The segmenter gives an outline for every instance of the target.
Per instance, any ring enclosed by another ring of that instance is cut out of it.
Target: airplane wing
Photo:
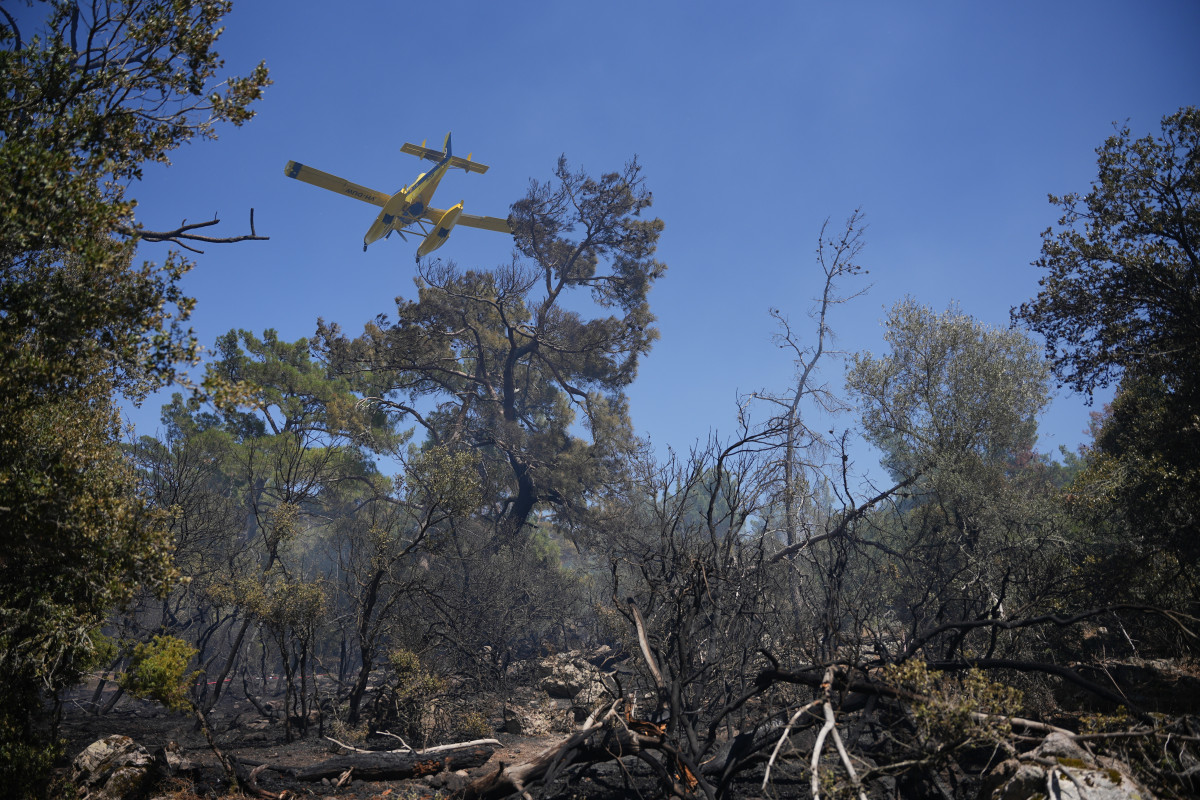
[[[303,181],[319,187],[382,207],[386,204],[391,196],[353,183],[339,177],[304,165],[294,161],[289,161],[285,168],[285,174],[289,177]]]
[[[459,216],[458,224],[471,227],[512,234],[507,219],[485,216],[478,216],[464,213]]]
[[[413,155],[435,162],[440,162],[444,156],[444,152],[411,143],[405,143],[401,148],[401,152]],[[485,173],[490,166],[452,155],[449,163],[450,167],[463,169],[468,172]]]
[[[457,224],[476,228],[511,234],[511,230],[506,219],[486,216],[480,216],[463,213],[457,218]],[[422,217],[436,225],[445,213],[446,210],[428,207]]]

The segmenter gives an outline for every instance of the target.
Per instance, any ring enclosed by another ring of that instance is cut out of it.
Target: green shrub
[[[120,685],[131,694],[153,700],[174,711],[187,710],[191,705],[187,695],[189,685],[194,681],[199,672],[186,673],[188,664],[197,653],[196,649],[186,642],[173,636],[156,636],[151,642],[138,644],[131,655],[129,667],[120,680]]]

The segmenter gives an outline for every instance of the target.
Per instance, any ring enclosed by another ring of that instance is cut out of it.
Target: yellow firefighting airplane
[[[432,208],[429,204],[441,180],[449,168],[460,168],[467,172],[485,173],[489,166],[471,161],[471,153],[466,159],[451,154],[451,135],[447,133],[442,152],[410,143],[403,144],[401,152],[435,162],[435,166],[428,172],[420,174],[413,183],[390,196],[290,160],[285,168],[285,175],[383,208],[364,237],[364,253],[368,245],[395,232],[405,239],[404,230],[411,227],[418,228],[425,237],[415,253],[419,259],[443,245],[456,224],[511,234],[507,220],[495,217],[477,216],[463,213],[462,201],[448,210]]]

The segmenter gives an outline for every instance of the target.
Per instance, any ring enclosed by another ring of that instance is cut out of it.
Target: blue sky
[[[290,158],[384,191],[394,192],[422,170],[416,159],[398,153],[404,141],[437,143],[452,129],[456,149],[492,166],[485,176],[450,173],[438,193],[442,207],[464,199],[467,212],[503,216],[533,178],[548,179],[559,154],[593,173],[615,170],[636,153],[666,227],[658,254],[670,269],[650,295],[662,335],[629,392],[635,425],[659,447],[683,448],[712,429],[731,432],[738,392],[787,389],[794,368],[773,343],[768,307],[780,307],[800,328],[820,285],[812,250],[823,219],[835,226],[860,205],[870,225],[863,259],[874,287],[832,318],[840,349],[883,351],[880,321],[893,303],[908,294],[940,311],[952,301],[988,324],[1008,325],[1009,309],[1037,292],[1040,232],[1056,220],[1046,194],[1086,190],[1095,175],[1095,149],[1125,118],[1139,135],[1157,131],[1161,116],[1200,100],[1200,3],[1190,0],[1127,2],[755,2],[742,5],[690,2],[345,3],[240,3],[228,18],[219,49],[230,71],[243,74],[265,58],[274,80],[251,123],[177,152],[170,169],[151,169],[134,192],[146,227],[165,228],[220,213],[224,234],[242,232],[251,206],[269,242],[209,247],[184,285],[199,302],[191,323],[206,346],[230,328],[277,329],[288,340],[311,335],[320,316],[354,332],[379,312],[394,314],[394,296],[412,296],[415,244],[389,240],[360,251],[375,209],[285,178],[282,167]],[[509,261],[512,246],[497,234],[459,228],[436,256],[484,269]],[[1082,397],[1060,394],[1042,421],[1042,450],[1079,444],[1088,416]],[[131,413],[140,433],[154,432],[159,400]],[[825,377],[840,386],[840,367],[829,361]],[[147,257],[162,259],[159,245],[142,248]]]

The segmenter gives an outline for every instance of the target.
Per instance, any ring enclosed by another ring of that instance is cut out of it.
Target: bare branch
[[[913,484],[921,475],[917,474],[912,476],[890,488],[867,500],[865,504],[851,510],[832,531],[796,543],[779,551],[772,556],[768,563],[775,563],[791,557],[796,553],[820,542],[835,538],[843,534],[848,527],[871,508],[899,491]]]
[[[995,619],[963,620],[945,623],[914,638],[905,651],[904,658],[912,657],[923,645],[941,633],[952,630],[962,631],[977,628],[990,628],[1008,630],[1047,624],[1052,624],[1058,627],[1065,627],[1096,616],[1119,611],[1134,611],[1161,615],[1177,625],[1188,638],[1196,639],[1196,633],[1183,624],[1181,618],[1196,623],[1200,621],[1187,615],[1151,606],[1127,604],[1120,604],[1089,609],[1067,616],[1048,614],[1016,620]]]
[[[631,602],[629,603],[635,624],[639,643],[645,661],[652,675],[661,698],[667,690],[666,683],[650,645],[646,632],[645,625],[640,612],[636,605]]]
[[[127,236],[135,236],[143,242],[172,242],[192,252],[203,253],[201,249],[191,246],[185,242],[200,242],[214,244],[223,244],[247,241],[267,241],[270,237],[257,235],[254,220],[254,208],[250,212],[250,233],[231,237],[214,237],[195,234],[193,231],[214,226],[221,222],[216,215],[210,220],[198,223],[187,223],[185,219],[178,228],[166,231],[149,231],[139,226],[118,228],[118,232]]]
[[[770,778],[770,774],[778,754],[789,737],[792,728],[803,714],[822,704],[823,700],[816,700],[796,710],[786,724],[783,732],[777,742],[767,763],[760,788],[765,791]]]

